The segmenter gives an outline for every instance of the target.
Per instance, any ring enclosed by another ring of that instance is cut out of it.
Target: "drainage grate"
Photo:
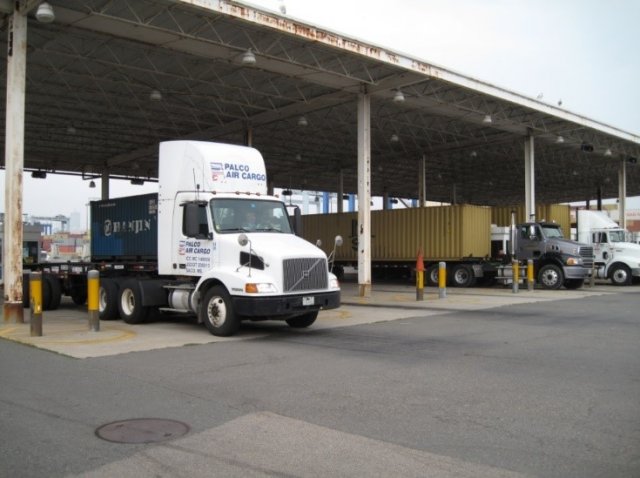
[[[143,418],[141,419],[131,419],[114,422],[103,425],[96,429],[95,433],[100,438],[111,442],[137,444],[153,443],[171,440],[182,436],[189,432],[190,428],[187,424],[175,420],[152,418]]]

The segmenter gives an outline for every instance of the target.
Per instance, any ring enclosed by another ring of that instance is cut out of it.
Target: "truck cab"
[[[550,289],[557,289],[563,286],[570,289],[581,287],[588,276],[593,263],[593,249],[588,245],[565,239],[561,228],[557,223],[541,222],[530,222],[516,226],[514,240],[516,257],[520,261],[533,260],[535,272],[539,283],[544,287]]]
[[[578,238],[593,245],[594,255],[594,273],[596,278],[609,279],[615,285],[630,285],[634,278],[640,278],[640,246],[627,240],[628,233],[602,211],[579,210],[577,215],[578,221]]]

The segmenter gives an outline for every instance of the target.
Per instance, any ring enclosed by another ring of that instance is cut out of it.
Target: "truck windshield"
[[[256,232],[291,233],[291,229],[288,216],[283,203],[276,201],[236,198],[231,199],[213,199],[210,203],[211,211],[216,232],[221,233]]]
[[[621,230],[617,231],[610,231],[609,234],[609,239],[611,243],[618,242],[626,242],[625,231]]]
[[[547,238],[562,238],[564,237],[562,231],[562,229],[558,226],[550,226],[544,225],[542,226],[544,234]]]

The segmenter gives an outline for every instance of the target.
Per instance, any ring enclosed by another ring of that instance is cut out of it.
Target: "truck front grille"
[[[284,283],[284,292],[293,292],[310,290],[325,289],[328,287],[328,271],[326,258],[297,258],[295,259],[286,259],[283,261]]]
[[[582,257],[583,261],[585,267],[591,269],[593,265],[594,257],[593,252],[593,248],[589,246],[582,246],[584,247],[580,247],[580,256]]]

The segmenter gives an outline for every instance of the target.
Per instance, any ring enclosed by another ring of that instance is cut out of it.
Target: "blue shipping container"
[[[92,261],[117,260],[123,261],[152,260],[157,259],[157,244],[158,224],[157,220],[158,198],[156,193],[112,199],[91,202],[91,249]]]

